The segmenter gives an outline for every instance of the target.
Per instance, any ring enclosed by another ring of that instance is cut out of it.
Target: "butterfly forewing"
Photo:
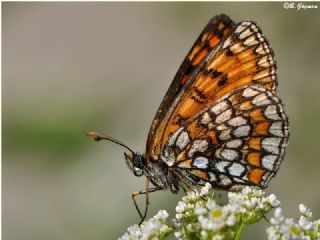
[[[151,153],[151,147],[153,147],[159,143],[159,132],[158,128],[167,114],[174,101],[177,97],[180,94],[184,91],[183,88],[193,79],[192,75],[196,72],[200,64],[207,56],[212,50],[216,48],[221,41],[231,32],[235,25],[235,24],[227,15],[222,14],[216,16],[212,18],[201,33],[191,49],[182,63],[173,80],[160,106],[152,123],[149,133],[147,143],[147,153]]]

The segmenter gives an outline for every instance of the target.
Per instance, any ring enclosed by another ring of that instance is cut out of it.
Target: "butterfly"
[[[289,134],[287,117],[280,99],[276,96],[277,80],[276,63],[269,43],[256,23],[252,21],[233,22],[228,16],[222,14],[213,17],[205,27],[184,60],[173,80],[154,118],[148,135],[145,153],[141,154],[136,152],[117,140],[110,137],[105,137],[96,132],[86,133],[96,140],[109,140],[126,148],[130,152],[125,154],[126,163],[136,176],[146,176],[146,186],[145,190],[132,193],[132,198],[142,222],[146,218],[149,202],[149,193],[168,189],[173,193],[203,185],[208,182],[216,189],[235,191],[239,190],[245,186],[254,186],[262,189],[267,187],[270,180],[277,172],[284,156]],[[146,195],[146,204],[144,213],[141,212],[136,202],[135,197],[142,194]]]

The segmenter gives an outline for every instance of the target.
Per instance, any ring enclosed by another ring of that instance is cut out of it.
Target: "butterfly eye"
[[[133,164],[135,168],[142,169],[144,168],[145,162],[144,158],[140,155],[138,154],[134,154],[133,157]]]

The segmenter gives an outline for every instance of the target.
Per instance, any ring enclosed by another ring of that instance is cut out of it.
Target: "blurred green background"
[[[218,13],[226,13],[235,21],[256,20],[273,46],[278,63],[279,83],[279,95],[282,99],[290,119],[290,139],[286,157],[276,178],[272,180],[267,192],[276,194],[280,199],[286,215],[298,217],[298,205],[301,201],[312,208],[315,216],[320,216],[320,161],[319,156],[320,114],[319,48],[320,34],[319,28],[320,18],[319,9],[306,10],[284,9],[281,3],[85,3],[8,3],[2,3],[2,71],[3,172],[3,239],[9,240],[92,239],[115,239],[124,233],[127,227],[139,220],[131,199],[130,193],[144,188],[144,179],[135,177],[127,168],[123,158],[123,149],[111,143],[104,142],[96,143],[83,135],[86,130],[97,130],[119,139],[143,153],[150,124],[160,102],[182,60],[209,19]],[[150,216],[163,209],[173,212],[175,204],[182,195],[174,195],[167,191],[152,194]],[[265,239],[265,221],[256,226],[247,228],[243,239]]]

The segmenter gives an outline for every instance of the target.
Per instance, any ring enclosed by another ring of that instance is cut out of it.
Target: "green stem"
[[[244,229],[244,227],[247,225],[243,222],[242,222],[237,232],[235,240],[240,240],[240,237]]]

